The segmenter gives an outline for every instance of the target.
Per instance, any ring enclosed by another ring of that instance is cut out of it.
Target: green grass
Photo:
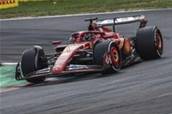
[[[24,81],[16,81],[15,78],[15,66],[13,65],[9,66],[0,66],[0,88],[13,86],[16,85],[21,84],[26,82]]]
[[[33,1],[27,2],[21,2],[19,5],[19,7],[8,9],[6,9],[0,10],[0,18],[18,17],[21,16],[34,16],[53,15],[72,14],[90,12],[102,12],[120,10],[127,10],[136,9],[155,8],[171,8],[172,6],[172,0],[42,0],[44,1],[40,1],[34,2]]]

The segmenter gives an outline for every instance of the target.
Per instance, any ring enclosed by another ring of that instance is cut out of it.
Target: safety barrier
[[[0,9],[4,9],[18,6],[18,0],[0,0]]]

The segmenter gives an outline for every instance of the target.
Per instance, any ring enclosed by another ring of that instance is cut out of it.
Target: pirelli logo
[[[3,9],[10,8],[18,6],[18,0],[0,0],[0,9]]]

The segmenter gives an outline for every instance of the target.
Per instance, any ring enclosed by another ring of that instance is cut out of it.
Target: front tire
[[[120,52],[116,45],[115,46],[115,42],[108,40],[104,41],[103,41],[96,44],[93,51],[94,55],[94,60],[96,64],[104,66],[103,67],[103,72],[101,73],[106,74],[119,71],[121,67],[121,59]]]
[[[22,54],[21,65],[22,75],[28,79],[25,80],[31,83],[40,83],[44,81],[45,79],[45,77],[43,76],[39,77],[29,78],[30,75],[29,74],[40,69],[42,69],[48,67],[47,60],[43,59],[44,57],[45,59],[45,55],[43,50],[42,47],[38,46],[35,46],[35,47],[24,51],[23,56]]]

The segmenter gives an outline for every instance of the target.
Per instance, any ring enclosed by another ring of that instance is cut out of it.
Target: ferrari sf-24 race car
[[[136,62],[141,61],[160,58],[163,52],[163,39],[160,30],[155,26],[146,26],[147,20],[144,15],[137,15],[139,16],[123,17],[108,19],[100,20],[97,18],[86,19],[89,23],[88,30],[84,31],[74,32],[69,39],[69,43],[64,43],[61,41],[53,41],[52,43],[55,49],[54,54],[46,54],[41,46],[34,46],[33,48],[25,50],[22,55],[21,58],[16,67],[16,74],[15,76],[16,80],[26,80],[31,83],[40,83],[44,81],[48,77],[56,76],[54,77],[70,74],[72,75],[80,73],[98,73],[98,72],[103,74],[117,72],[122,68],[126,66],[130,65]],[[136,34],[131,37],[122,37],[116,30],[116,26],[123,24],[136,23],[134,22],[138,22],[139,26]]]

